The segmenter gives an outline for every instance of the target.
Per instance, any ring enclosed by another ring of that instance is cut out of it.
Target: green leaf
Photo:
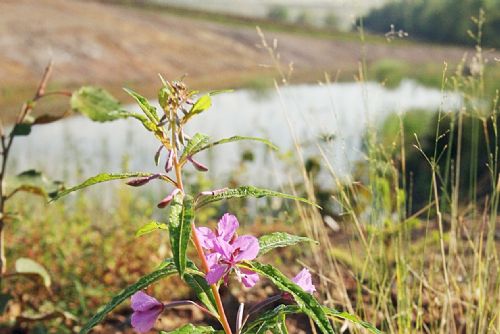
[[[88,179],[82,183],[78,185],[53,194],[51,202],[57,200],[67,195],[72,192],[91,186],[96,184],[114,180],[130,178],[151,176],[153,174],[149,173],[135,172],[137,173],[126,173],[118,174],[106,173],[102,173]]]
[[[333,329],[324,310],[317,300],[310,294],[306,292],[278,270],[270,265],[266,265],[255,262],[251,262],[250,269],[270,279],[279,289],[292,295],[298,306],[303,309],[304,313],[308,315],[316,324],[323,333],[327,334],[334,333]]]
[[[159,122],[159,118],[156,111],[156,108],[149,103],[148,99],[140,95],[134,91],[130,89],[124,87],[124,91],[128,93],[138,104],[144,113],[149,119],[151,121],[155,123]]]
[[[192,155],[199,152],[213,147],[217,145],[239,141],[248,140],[253,141],[257,141],[263,143],[269,147],[274,150],[278,150],[278,147],[271,142],[265,139],[256,137],[238,136],[232,136],[232,137],[221,139],[212,143],[207,144],[203,146],[199,146],[189,154]]]
[[[203,196],[198,199],[196,203],[196,209],[200,208],[208,204],[225,199],[238,198],[253,197],[257,198],[266,197],[276,197],[295,200],[319,207],[319,206],[312,202],[306,199],[266,189],[259,188],[251,186],[242,186],[240,187],[226,190],[215,195],[209,195]]]
[[[379,330],[373,325],[365,321],[359,319],[358,317],[347,312],[344,312],[333,309],[334,308],[323,307],[324,310],[327,315],[327,316],[340,318],[349,321],[362,327],[375,334],[381,334],[383,333]]]
[[[168,225],[164,223],[161,223],[156,221],[152,221],[144,225],[136,231],[135,236],[138,237],[145,235],[157,230],[168,230]]]
[[[181,277],[183,277],[187,262],[187,249],[191,234],[191,225],[194,218],[193,201],[192,196],[185,196],[180,193],[175,196],[171,204],[170,211],[170,216],[169,227],[171,247],[175,264]]]
[[[175,274],[177,271],[172,260],[168,259],[163,262],[162,266],[158,269],[149,274],[146,275],[141,278],[135,283],[126,288],[113,297],[107,304],[100,308],[96,314],[84,325],[80,331],[80,334],[88,333],[90,330],[104,319],[106,315],[136,292],[141,290],[147,287],[153,283],[165,277]]]
[[[194,104],[188,114],[189,115],[195,115],[200,113],[206,110],[211,107],[212,103],[211,98],[209,94],[200,97]]]
[[[210,311],[214,314],[218,314],[216,304],[215,298],[213,293],[205,278],[205,275],[198,270],[192,261],[188,261],[188,266],[191,270],[185,272],[183,278],[188,285],[194,290],[198,298],[207,308]]]
[[[276,232],[260,237],[259,240],[260,250],[258,256],[262,255],[272,250],[272,249],[284,247],[294,245],[298,243],[304,242],[308,242],[317,243],[315,240],[305,237],[293,235],[287,233],[281,232]]]
[[[199,152],[200,148],[204,146],[208,143],[209,139],[210,138],[206,135],[200,133],[196,133],[188,142],[179,160],[180,163],[183,163],[188,157],[193,155],[194,153]]]
[[[211,91],[208,93],[211,97],[212,96],[225,93],[229,93],[235,91],[232,89],[223,89],[221,90],[217,90]]]
[[[109,93],[102,88],[91,86],[84,86],[72,94],[70,102],[72,109],[86,116],[94,121],[103,122],[111,121],[122,118],[131,117],[130,113],[122,108],[121,104]]]
[[[16,124],[12,130],[11,135],[14,136],[26,136],[30,134],[31,132],[31,126],[33,125],[29,124],[22,123],[20,124]]]
[[[217,331],[212,328],[213,327],[205,326],[195,326],[192,324],[188,324],[173,331],[166,332],[164,331],[160,331],[161,334],[203,334],[220,333],[224,333],[221,331]]]
[[[245,325],[242,332],[244,334],[257,334],[266,333],[266,331],[271,330],[279,324],[287,315],[292,314],[303,313],[302,309],[296,305],[285,305],[281,304],[283,305],[279,305],[273,309],[265,311],[259,314],[258,318],[251,322]]]
[[[51,284],[51,279],[49,274],[43,266],[36,262],[28,258],[18,258],[15,263],[15,269],[17,273],[24,274],[32,274],[39,275],[43,280],[45,287],[49,288]]]

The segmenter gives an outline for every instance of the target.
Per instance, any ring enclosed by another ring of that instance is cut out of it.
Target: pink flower
[[[233,269],[238,279],[245,287],[253,287],[260,278],[254,271],[238,267],[238,263],[255,259],[260,249],[258,241],[255,237],[248,235],[238,237],[236,233],[239,223],[235,216],[226,213],[219,221],[217,229],[213,231],[205,227],[196,228],[196,232],[203,248],[207,250],[207,261],[210,268],[205,278],[209,284],[216,284],[221,278],[227,284],[229,275]]]
[[[315,286],[312,284],[312,280],[311,275],[308,269],[304,268],[293,278],[292,279],[293,282],[299,286],[306,292],[311,294],[315,292],[316,290]]]
[[[141,291],[137,291],[131,298],[131,306],[134,312],[131,317],[131,323],[135,330],[141,333],[148,332],[154,325],[157,319],[164,309],[164,305],[160,302],[154,298]]]

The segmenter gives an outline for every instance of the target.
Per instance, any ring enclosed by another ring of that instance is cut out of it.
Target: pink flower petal
[[[213,250],[218,253],[227,261],[231,261],[232,256],[234,248],[232,245],[225,241],[220,238],[216,238],[213,243]]]
[[[214,246],[213,245],[214,240],[216,239],[216,235],[214,234],[212,230],[206,227],[199,227],[197,228],[196,229],[196,233],[200,242],[202,247],[208,250],[212,250]]]
[[[312,294],[316,291],[316,289],[312,282],[312,278],[310,273],[308,269],[304,268],[293,278],[292,277],[292,281],[302,288],[305,292]]]
[[[237,253],[235,257],[235,261],[239,262],[247,260],[251,260],[255,259],[259,252],[260,248],[259,244],[258,239],[252,236],[248,235],[238,237],[232,244],[232,247]]]
[[[243,268],[239,268],[239,270],[237,270],[238,275],[242,283],[245,287],[250,288],[254,286],[259,280],[260,279],[257,273],[254,272],[250,270]]]
[[[218,225],[218,236],[222,238],[225,242],[230,242],[239,226],[239,222],[235,216],[228,213],[227,213],[223,215],[223,217],[219,220]]]
[[[143,312],[148,311],[152,308],[159,306],[163,306],[163,304],[153,297],[150,296],[142,291],[137,291],[131,298],[131,306],[134,311],[139,311]]]
[[[215,284],[224,276],[228,269],[229,269],[227,265],[219,264],[215,264],[215,265],[211,267],[209,271],[206,275],[206,279],[209,284]]]
[[[148,332],[154,325],[157,319],[163,310],[163,307],[155,307],[149,311],[143,312],[138,311],[133,313],[131,319],[131,324],[138,332],[143,333]]]

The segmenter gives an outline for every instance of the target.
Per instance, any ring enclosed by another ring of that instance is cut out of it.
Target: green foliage
[[[497,1],[479,0],[424,0],[420,1],[404,0],[403,1],[391,2],[370,12],[363,22],[365,27],[369,30],[383,33],[387,32],[392,24],[398,29],[402,29],[413,37],[441,43],[455,43],[471,45],[475,42],[468,35],[468,30],[473,30],[475,24],[471,21],[470,16],[477,16],[480,8],[484,9],[487,17],[484,27],[484,45],[495,47],[500,46],[500,7]]]
[[[125,92],[127,92],[130,96],[134,98],[134,99],[151,122],[152,122],[156,123],[159,119],[158,114],[157,116],[156,108],[149,103],[149,100],[130,89],[124,88]]]
[[[206,94],[199,98],[193,105],[189,112],[185,115],[183,119],[183,123],[185,123],[192,117],[203,112],[204,111],[210,108],[212,104],[211,98],[209,94]]]
[[[106,173],[102,173],[88,179],[82,183],[76,186],[64,190],[57,193],[52,197],[52,201],[57,200],[73,192],[96,184],[110,181],[114,180],[130,178],[139,177],[144,177],[151,176],[151,173],[145,173],[139,172],[137,173],[122,173],[118,174]]]
[[[213,292],[207,282],[203,273],[199,272],[192,262],[188,262],[188,266],[191,270],[185,271],[183,278],[186,283],[191,287],[196,294],[199,300],[206,306],[208,310],[214,314],[217,314],[217,310],[215,298]]]
[[[86,334],[95,326],[103,320],[108,313],[109,313],[124,301],[126,300],[136,292],[141,290],[147,287],[153,283],[161,279],[174,274],[177,272],[173,260],[169,259],[163,262],[160,268],[145,276],[138,280],[135,284],[131,285],[120,292],[111,299],[112,300],[99,309],[97,313],[84,325],[80,331],[80,334]]]
[[[202,150],[203,146],[204,147],[208,144],[209,138],[208,136],[200,133],[196,133],[188,142],[179,160],[180,162],[184,162],[189,157]]]
[[[121,104],[110,94],[102,88],[90,86],[84,86],[72,94],[70,103],[73,110],[82,114],[94,121],[101,122],[113,121],[117,119],[129,117],[131,115],[122,108]]]
[[[179,194],[174,197],[174,198],[171,204],[169,220],[169,224],[170,240],[174,261],[179,274],[182,277],[185,271],[187,263],[187,249],[191,234],[191,224],[194,219],[193,198],[187,195]]]
[[[384,83],[385,86],[390,87],[394,87],[398,86],[401,82],[407,75],[409,71],[409,65],[402,61],[388,58],[377,61],[370,68],[370,72],[372,72],[375,79],[380,82]]]
[[[164,223],[161,223],[156,221],[152,221],[144,225],[140,228],[139,228],[134,236],[139,237],[145,235],[157,230],[168,230],[168,225]]]
[[[202,197],[197,200],[195,204],[197,209],[214,202],[226,199],[241,198],[253,197],[257,198],[268,197],[276,197],[294,200],[298,201],[312,205],[317,206],[316,204],[306,199],[270,190],[266,189],[259,188],[251,186],[242,186],[237,188],[231,189],[227,189],[222,192],[215,195],[207,195]]]
[[[289,18],[289,14],[288,9],[284,6],[272,6],[269,10],[267,16],[270,19],[274,21],[282,22],[286,22]]]
[[[260,248],[259,255],[263,255],[272,250],[276,248],[280,248],[289,246],[304,242],[318,243],[316,241],[306,237],[292,235],[284,232],[275,232],[270,234],[265,235],[259,238],[259,242]]]
[[[313,320],[321,331],[326,334],[334,333],[333,329],[324,310],[317,300],[310,294],[303,290],[278,270],[270,265],[266,265],[255,262],[251,262],[250,269],[270,279],[279,289],[292,295],[297,304],[303,311],[306,314]]]

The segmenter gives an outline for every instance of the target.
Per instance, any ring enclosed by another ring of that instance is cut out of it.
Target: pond
[[[440,90],[423,87],[412,81],[404,81],[396,89],[388,89],[376,83],[336,83],[325,85],[298,85],[285,87],[262,94],[249,90],[242,90],[214,96],[213,108],[195,118],[186,132],[191,135],[199,131],[211,136],[214,140],[235,135],[256,136],[267,138],[280,147],[279,153],[271,153],[263,144],[252,142],[233,143],[214,148],[212,153],[202,154],[197,158],[209,167],[208,176],[221,184],[239,167],[238,180],[244,184],[251,179],[253,184],[274,188],[289,181],[288,169],[297,163],[293,137],[300,143],[306,156],[319,155],[319,146],[323,150],[334,170],[340,176],[348,175],[353,162],[363,158],[361,147],[362,137],[369,124],[376,124],[393,112],[401,113],[414,108],[436,110],[441,106],[445,111],[456,107],[460,100],[458,96],[451,94],[443,94]],[[123,120],[107,123],[94,123],[82,117],[76,116],[51,124],[35,127],[30,136],[18,138],[13,147],[13,161],[10,172],[15,173],[34,167],[41,170],[48,176],[71,184],[101,172],[121,172],[126,164],[129,171],[161,171],[161,167],[154,166],[153,157],[158,145],[136,120]],[[253,152],[254,160],[242,169],[241,161],[242,153],[249,150]],[[295,177],[300,177],[297,168]]]

